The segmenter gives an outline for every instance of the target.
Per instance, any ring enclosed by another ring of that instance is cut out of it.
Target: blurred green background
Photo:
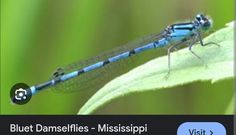
[[[9,93],[10,89],[15,83],[22,82],[33,85],[47,80],[53,71],[58,67],[67,65],[73,62],[95,56],[103,52],[148,34],[160,32],[168,25],[177,21],[192,19],[196,13],[202,12],[211,16],[214,20],[214,30],[224,27],[224,25],[234,19],[234,0],[146,0],[54,0],[1,0],[1,85],[1,114],[76,114],[81,106],[96,92],[94,91],[87,91],[71,93],[56,93],[50,90],[46,90],[35,95],[30,102],[24,105],[14,105],[10,102]],[[95,112],[95,114],[224,114],[233,98],[234,88],[233,80],[229,79],[212,84],[209,82],[197,82],[186,85],[153,92],[139,93],[133,94],[113,101]]]

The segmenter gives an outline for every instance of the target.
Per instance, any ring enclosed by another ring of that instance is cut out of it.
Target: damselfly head
[[[197,14],[196,19],[195,17],[196,20],[195,21],[199,24],[202,29],[203,30],[207,30],[211,28],[213,24],[212,20],[208,17],[202,14]]]

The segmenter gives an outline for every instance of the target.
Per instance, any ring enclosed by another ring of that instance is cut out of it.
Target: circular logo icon
[[[21,105],[25,104],[30,101],[31,97],[32,97],[32,93],[29,86],[26,84],[22,83],[18,83],[16,84],[11,88],[10,95],[11,101],[16,104]]]

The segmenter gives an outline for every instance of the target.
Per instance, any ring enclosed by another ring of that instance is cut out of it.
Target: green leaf
[[[169,76],[166,80],[165,77],[167,73],[167,56],[160,57],[152,60],[116,78],[108,83],[90,98],[80,110],[78,114],[90,114],[98,108],[102,106],[106,103],[122,96],[136,92],[143,92],[153,90],[158,90],[185,84],[198,81],[210,81],[213,83],[217,81],[229,78],[233,78],[234,74],[233,73],[233,22],[226,25],[226,27],[217,31],[204,39],[204,43],[211,42],[211,41],[220,44],[220,48],[214,44],[202,47],[201,45],[194,46],[193,51],[199,55],[204,61],[208,65],[206,66],[187,49],[189,48],[185,48],[171,54],[171,71]]]
[[[233,96],[227,108],[226,107],[225,115],[230,115],[235,114],[235,96]]]

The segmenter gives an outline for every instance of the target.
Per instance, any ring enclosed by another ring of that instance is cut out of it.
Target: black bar
[[[134,134],[130,132],[124,132],[126,133],[119,132],[115,133],[99,132],[97,130],[98,124],[108,124],[114,126],[120,124],[125,126],[132,124],[138,126],[147,126],[147,132],[141,133],[141,135],[177,135],[177,130],[180,125],[185,122],[218,122],[222,124],[226,129],[228,135],[233,135],[233,115],[131,115],[89,115],[85,115],[81,116],[73,115],[69,116],[65,115],[60,115],[54,116],[50,115],[37,116],[32,115],[26,116],[27,115],[21,116],[8,116],[0,116],[1,123],[0,128],[1,134],[17,134],[17,135],[24,134],[35,134],[35,129],[33,132],[23,133],[16,132],[10,133],[10,124],[14,124],[12,126],[16,126],[17,123],[19,127],[20,126],[27,126],[32,125],[34,129],[36,124],[40,124],[47,127],[50,126],[64,126],[68,127],[72,124],[77,124],[77,127],[81,127],[81,132],[64,132],[66,133],[60,132],[40,132],[36,134],[61,134],[93,135],[97,135],[97,134],[101,135],[105,134],[108,135],[112,134],[117,135],[134,135]],[[91,129],[93,126],[95,129]],[[140,135],[137,132],[136,135]]]

